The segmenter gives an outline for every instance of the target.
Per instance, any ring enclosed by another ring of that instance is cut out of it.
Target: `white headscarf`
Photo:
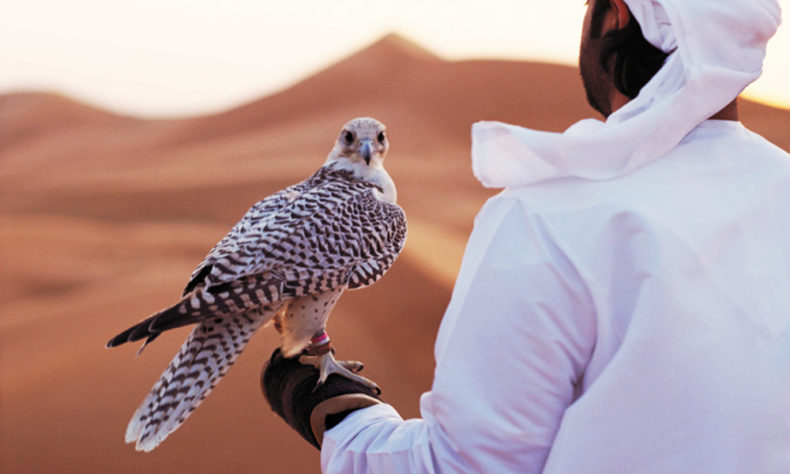
[[[665,52],[672,52],[656,75],[643,87],[638,96],[609,116],[606,122],[593,119],[581,120],[563,133],[538,131],[496,122],[478,122],[473,127],[473,171],[483,184],[490,187],[520,186],[554,178],[574,176],[594,180],[610,179],[627,173],[661,156],[676,146],[692,129],[727,105],[749,84],[760,76],[767,43],[780,24],[781,10],[776,0],[625,0],[648,42]]]

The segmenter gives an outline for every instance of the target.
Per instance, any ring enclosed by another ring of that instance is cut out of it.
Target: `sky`
[[[56,91],[111,110],[148,117],[186,116],[223,110],[275,92],[366,46],[389,32],[397,32],[449,60],[488,58],[545,61],[576,65],[581,25],[585,10],[584,0],[531,1],[527,0],[287,0],[275,3],[271,0],[27,0],[0,0],[0,93],[28,90]],[[790,26],[783,25],[770,44],[762,78],[747,89],[747,97],[790,108]],[[790,12],[790,0],[778,0],[785,12]]]

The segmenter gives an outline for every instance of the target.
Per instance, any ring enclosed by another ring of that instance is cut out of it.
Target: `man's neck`
[[[709,118],[711,119],[716,120],[725,120],[738,121],[739,119],[737,98],[736,98],[726,106],[718,112]]]

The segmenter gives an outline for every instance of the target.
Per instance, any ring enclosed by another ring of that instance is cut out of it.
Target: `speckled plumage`
[[[395,202],[395,187],[381,164],[388,147],[383,125],[373,119],[363,118],[347,123],[326,162],[314,175],[255,204],[195,269],[178,303],[155,314],[113,338],[107,347],[144,339],[144,347],[163,331],[190,324],[198,324],[130,421],[125,441],[135,442],[138,450],[150,451],[179,426],[208,394],[233,363],[255,330],[274,318],[281,329],[283,352],[288,356],[298,354],[309,344],[312,336],[323,331],[329,314],[344,290],[364,287],[375,282],[389,269],[401,250],[406,236],[405,214]]]

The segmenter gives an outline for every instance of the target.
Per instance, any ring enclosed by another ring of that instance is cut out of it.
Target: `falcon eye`
[[[349,144],[353,144],[354,140],[354,135],[352,132],[348,131],[347,130],[344,134],[344,138],[347,143]]]
[[[385,138],[386,138],[384,132],[379,132],[377,138],[379,142],[379,143],[384,144]]]

